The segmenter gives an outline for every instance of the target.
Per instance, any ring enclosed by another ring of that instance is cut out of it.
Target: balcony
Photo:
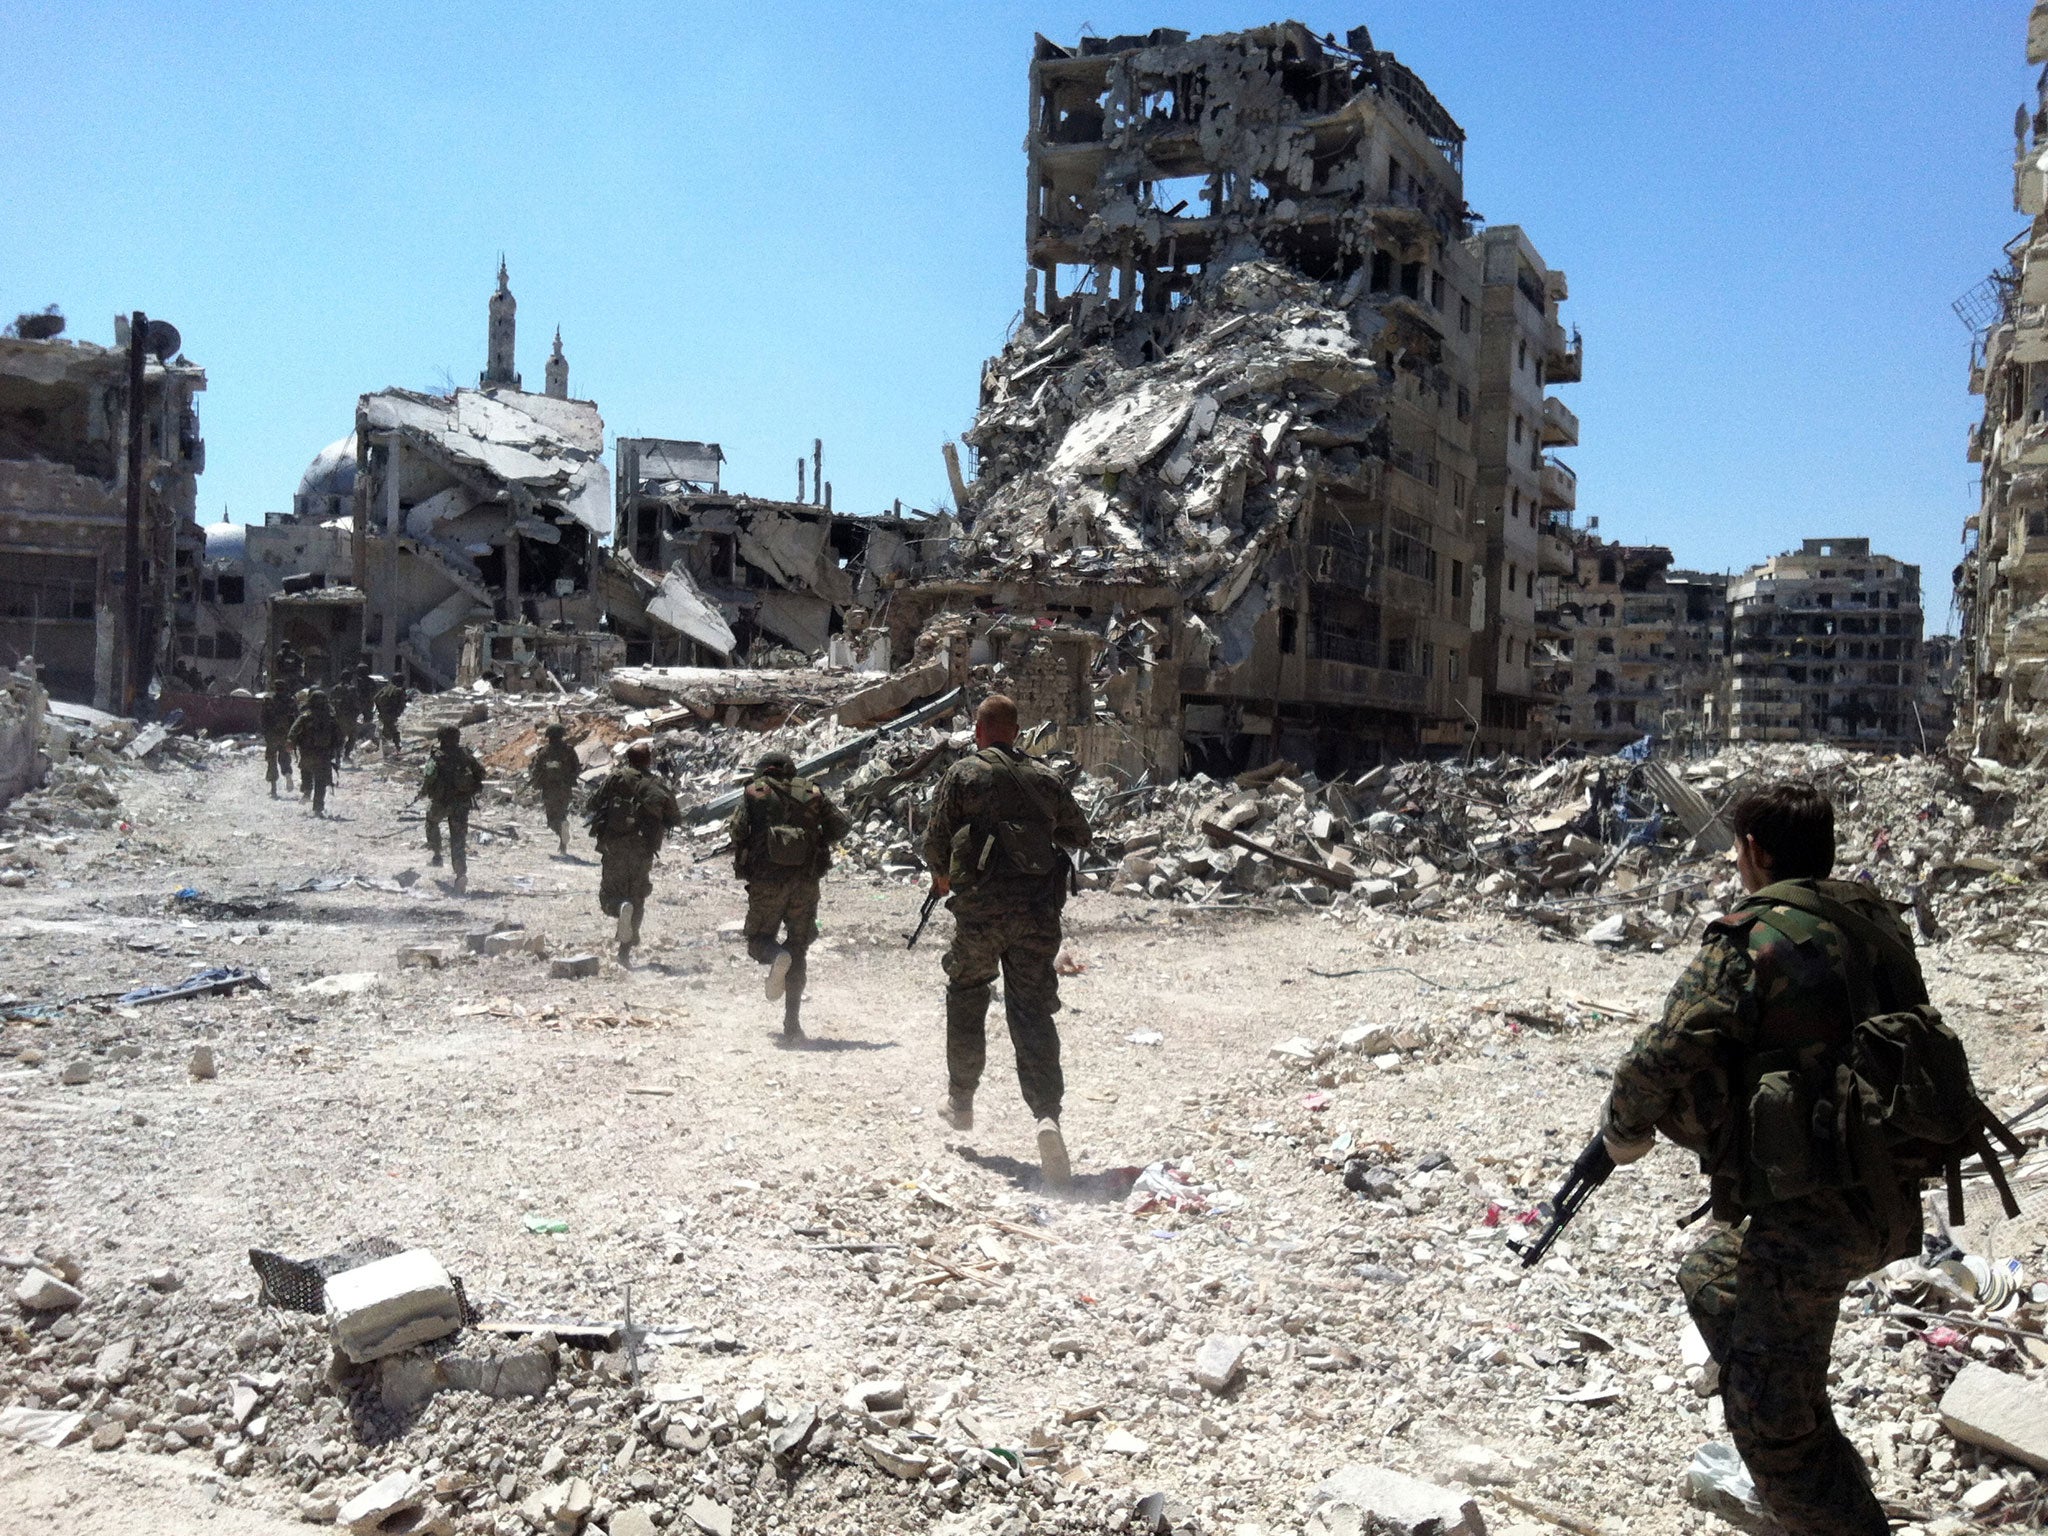
[[[1542,435],[1541,440],[1544,447],[1575,446],[1580,442],[1580,428],[1577,416],[1558,397],[1546,396],[1543,403]]]
[[[1331,702],[1371,704],[1413,711],[1424,708],[1428,679],[1419,674],[1400,672],[1327,658],[1315,658],[1308,662],[1311,689],[1318,699]]]
[[[1576,475],[1569,467],[1551,455],[1545,455],[1540,476],[1540,498],[1542,507],[1547,511],[1572,511],[1576,505]]]
[[[1546,326],[1544,357],[1545,380],[1555,383],[1573,383],[1581,381],[1583,369],[1583,342],[1578,332],[1574,329],[1568,344],[1562,324],[1552,319]]]

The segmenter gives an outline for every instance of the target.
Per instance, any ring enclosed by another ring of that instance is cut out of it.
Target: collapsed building
[[[1731,640],[1728,733],[1731,742],[1833,740],[1898,750],[1932,745],[1916,703],[1922,680],[1920,570],[1872,550],[1868,538],[1805,539],[1799,550],[1776,556],[1731,581],[1727,592]]]
[[[883,619],[899,657],[939,613],[968,615],[976,658],[995,661],[1084,762],[1171,777],[1187,765],[1222,772],[1284,757],[1329,768],[1470,743],[1489,689],[1526,687],[1528,647],[1498,667],[1485,629],[1501,611],[1534,625],[1528,540],[1489,530],[1483,498],[1502,494],[1518,518],[1544,515],[1543,469],[1526,461],[1542,437],[1541,379],[1578,368],[1553,311],[1562,290],[1515,232],[1478,240],[1462,188],[1463,130],[1414,73],[1355,28],[1344,45],[1285,23],[1196,39],[1172,29],[1063,46],[1038,37],[1031,66],[1025,305],[1016,333],[984,369],[971,483],[955,475],[963,532],[953,553],[892,594]],[[1482,351],[1488,273],[1500,275],[1499,303],[1536,342]],[[1481,402],[1522,433],[1482,440]],[[1501,357],[1528,370],[1486,394]]]
[[[1566,572],[1543,578],[1537,649],[1546,671],[1538,686],[1550,701],[1551,717],[1542,730],[1545,747],[1568,745],[1592,752],[1610,752],[1650,734],[1677,743],[1705,744],[1725,739],[1723,690],[1726,647],[1726,577],[1672,570],[1673,554],[1667,547],[1614,544],[1586,529],[1572,534],[1566,547]]]
[[[182,355],[176,329],[140,315],[116,318],[113,347],[66,338],[64,320],[55,310],[20,316],[0,338],[0,544],[9,556],[0,570],[0,668],[34,658],[43,685],[58,699],[126,713],[175,684],[168,665],[195,629],[196,569],[204,542],[196,521],[197,481],[206,460],[194,397],[206,388],[206,374]]]
[[[721,487],[724,453],[717,443],[657,438],[615,439],[616,535],[612,556],[598,574],[606,622],[623,640],[627,662],[637,665],[772,665],[781,651],[876,671],[888,671],[893,661],[886,632],[870,626],[871,617],[896,585],[920,573],[934,553],[948,546],[956,529],[950,518],[901,508],[876,517],[834,512],[830,484],[823,479],[823,442],[814,442],[808,477],[799,458],[795,501],[746,495]]]
[[[1969,431],[1967,458],[1982,468],[1980,509],[1964,523],[1965,552],[1954,578],[1963,652],[1957,678],[1957,724],[1977,754],[2012,759],[2035,756],[2048,746],[2048,74],[2037,83],[2034,109],[2020,108],[2015,118],[2014,208],[2032,222],[2007,248],[2003,265],[1954,307],[1974,333],[1969,389],[1984,398],[1982,418]],[[2029,18],[2028,63],[2048,64],[2048,4],[2035,3]]]

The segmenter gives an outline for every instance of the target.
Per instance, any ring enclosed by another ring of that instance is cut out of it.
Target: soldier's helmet
[[[794,777],[797,766],[789,753],[780,751],[772,751],[763,755],[758,761],[756,767],[757,773],[765,776],[781,778]]]
[[[546,737],[552,741],[564,740],[566,733],[566,725],[559,723],[551,723],[546,728]]]
[[[307,697],[307,706],[323,708],[329,704],[329,697],[325,689],[316,688],[309,691]]]
[[[460,733],[458,728],[452,725],[444,725],[437,730],[437,740],[441,745],[448,746],[458,745],[460,741]]]

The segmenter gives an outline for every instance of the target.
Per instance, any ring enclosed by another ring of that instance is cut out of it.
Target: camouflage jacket
[[[674,795],[657,777],[626,764],[613,769],[592,791],[586,809],[588,825],[599,846],[635,846],[650,855],[659,849],[667,831],[681,826],[681,812]]]
[[[486,776],[483,764],[469,749],[459,744],[452,748],[436,745],[430,753],[422,779],[422,795],[430,804],[438,806],[469,806],[480,792]]]
[[[277,744],[285,742],[294,722],[296,711],[291,697],[283,692],[269,691],[261,695],[259,703],[261,732],[267,742]]]
[[[308,707],[299,713],[289,729],[288,738],[293,748],[316,757],[332,757],[342,746],[342,735],[339,723],[331,710]]]
[[[553,790],[566,792],[574,787],[582,771],[582,764],[575,751],[567,742],[544,741],[528,765],[528,776],[531,783],[544,791]]]
[[[1634,1140],[1655,1129],[1700,1156],[1703,1171],[1717,1175],[1717,1214],[1722,1179],[1733,1177],[1741,1151],[1740,1100],[1747,1061],[1756,1053],[1822,1041],[1845,1041],[1857,1020],[1850,1002],[1849,966],[1870,965],[1877,971],[1879,1005],[1889,1011],[1927,1001],[1910,937],[1891,908],[1870,887],[1849,881],[1786,881],[1833,899],[1873,922],[1886,937],[1886,954],[1866,957],[1835,925],[1772,897],[1775,885],[1746,898],[1708,928],[1700,950],[1670,992],[1662,1018],[1641,1034],[1615,1072],[1602,1124],[1619,1137]]]
[[[725,828],[734,855],[736,876],[743,879],[821,878],[830,869],[830,849],[851,830],[851,821],[823,790],[802,776],[780,779],[760,774],[746,787]],[[782,866],[772,863],[767,850],[770,826],[777,823],[806,826],[815,845],[809,866]]]
[[[407,702],[406,691],[396,683],[387,682],[378,689],[373,697],[374,708],[381,720],[394,721],[404,712]]]
[[[924,844],[924,857],[929,870],[946,873],[956,886],[955,907],[1004,908],[1028,904],[1063,905],[1069,871],[1065,859],[1046,876],[995,875],[969,883],[959,877],[965,872],[956,866],[956,842],[979,843],[986,849],[999,821],[1050,818],[1050,838],[1057,849],[1074,850],[1088,847],[1092,835],[1085,815],[1056,771],[1010,746],[991,746],[953,764],[936,792]],[[981,864],[979,856],[966,859],[969,866]]]

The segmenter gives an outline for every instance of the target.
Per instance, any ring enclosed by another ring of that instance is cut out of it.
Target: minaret
[[[563,349],[559,325],[555,332],[552,354],[547,361],[545,369],[545,393],[549,398],[568,399],[568,365]]]
[[[514,368],[516,302],[509,289],[506,264],[501,254],[497,289],[489,301],[487,366],[480,378],[480,387],[521,389],[521,380]]]

